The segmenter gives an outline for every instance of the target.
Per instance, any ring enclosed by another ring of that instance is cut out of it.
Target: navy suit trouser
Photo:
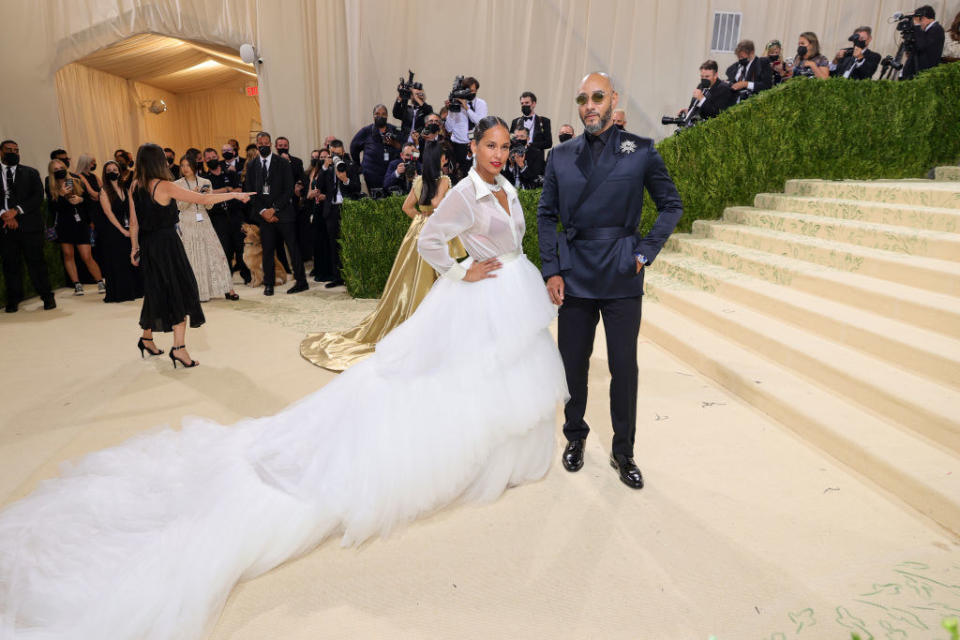
[[[610,385],[610,413],[614,434],[612,446],[612,453],[632,457],[635,439],[638,378],[637,345],[641,318],[642,296],[611,299],[590,299],[566,295],[559,312],[558,327],[558,346],[564,365],[570,398],[565,406],[564,436],[569,440],[586,439],[590,429],[584,419],[587,398],[589,363],[593,348],[597,324],[602,315],[607,347],[608,366],[612,377]]]

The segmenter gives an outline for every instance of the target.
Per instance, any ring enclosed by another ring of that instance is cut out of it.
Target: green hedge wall
[[[756,193],[783,191],[785,180],[797,178],[843,179],[920,178],[934,165],[956,162],[960,155],[960,62],[937,67],[908,82],[794,79],[724,112],[721,116],[663,140],[657,145],[684,201],[684,213],[677,230],[689,231],[694,220],[719,218],[727,206],[751,204]],[[384,286],[395,253],[410,222],[400,209],[402,198],[396,197],[378,201],[364,200],[344,203],[342,245],[348,291],[355,297],[377,297]],[[520,191],[527,224],[524,251],[536,264],[540,264],[536,238],[536,209],[540,191]],[[657,211],[647,195],[641,231],[650,228]]]

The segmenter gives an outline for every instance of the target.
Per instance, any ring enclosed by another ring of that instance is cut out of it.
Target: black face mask
[[[771,62],[775,62],[779,60],[779,54],[772,54],[768,56],[768,58]]]
[[[701,79],[700,84],[699,82],[698,88],[702,90],[706,89],[712,86],[710,80],[706,79]]]
[[[235,157],[235,153],[228,151],[223,151],[222,156],[225,161],[229,161]]]
[[[68,158],[61,160],[66,167],[69,168],[70,166],[70,159]]]
[[[561,143],[566,141],[572,139],[573,135],[568,133],[561,133],[563,134],[559,134],[558,138]]]
[[[219,165],[219,161],[214,159],[212,160],[207,160],[205,163],[208,169],[211,170],[215,170]]]
[[[168,157],[166,158],[168,165],[173,166],[175,161],[173,157]]]
[[[624,125],[620,124],[616,124],[615,126],[620,130],[622,131],[625,130]]]
[[[92,173],[96,170],[97,166],[95,162],[94,164],[90,165],[88,172],[91,173]]]
[[[435,134],[439,133],[440,129],[440,125],[436,123],[429,123],[424,128],[424,133],[428,135]]]
[[[521,108],[522,113],[524,116],[528,116],[532,113],[532,109],[530,105],[522,105]]]
[[[105,174],[107,175],[106,176],[109,181],[118,181],[119,179],[119,173],[115,172],[109,172]]]
[[[387,118],[385,117],[375,117],[374,119],[374,123],[376,127],[380,128],[386,126],[387,122]]]
[[[67,174],[67,170],[65,169],[60,169],[62,170],[58,170],[53,173],[54,177],[55,178],[59,180],[66,178]]]
[[[749,58],[740,58],[742,59],[738,59],[738,64],[741,66],[745,67],[750,63]]]
[[[271,152],[271,147],[266,145],[258,146],[258,151],[260,156],[264,158],[268,157]]]
[[[289,148],[283,147],[285,148],[278,147],[276,150],[277,154],[280,155],[289,154]]]
[[[469,101],[473,101],[476,97],[476,93],[474,92],[470,92],[472,93],[468,94],[467,99]]]
[[[4,152],[2,158],[3,164],[10,166],[17,166],[19,163],[20,157],[18,153],[12,152]]]
[[[797,57],[804,58],[805,58],[808,51],[807,47],[800,45],[802,46],[798,46],[797,55]]]
[[[311,158],[311,159],[310,163],[311,167],[317,167],[319,164],[319,158]]]

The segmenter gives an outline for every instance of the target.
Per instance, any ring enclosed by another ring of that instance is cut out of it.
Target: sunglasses
[[[595,104],[602,104],[606,94],[603,90],[597,90],[590,93],[589,99]],[[581,106],[586,104],[588,100],[588,97],[586,93],[580,93],[575,97],[576,104]]]

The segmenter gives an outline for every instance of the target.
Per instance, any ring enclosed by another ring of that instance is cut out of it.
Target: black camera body
[[[405,166],[404,173],[408,181],[412,180],[416,174],[417,170],[417,162],[415,158],[401,163]]]
[[[908,52],[913,52],[916,42],[916,31],[913,19],[920,16],[917,14],[910,14],[908,15],[901,15],[897,18],[896,31],[900,33],[904,49]]]
[[[346,171],[350,167],[350,163],[345,159],[337,155],[333,155],[331,159],[331,165],[336,172]]]
[[[426,125],[423,127],[422,132],[423,135],[438,134],[440,131],[440,125],[434,122]]]
[[[413,90],[422,90],[423,88],[422,83],[416,82],[414,80],[415,73],[411,70],[407,70],[409,75],[407,80],[404,80],[401,76],[397,89],[399,95],[403,101],[408,101],[412,96]]]
[[[852,55],[853,48],[859,48],[862,50],[867,48],[867,42],[860,38],[859,33],[855,33],[849,37],[848,41],[852,43],[853,46],[847,49]]]
[[[452,112],[461,112],[462,106],[458,100],[472,100],[476,97],[469,87],[462,87],[464,76],[457,76],[454,81],[452,89],[448,97],[449,104],[448,109]]]

